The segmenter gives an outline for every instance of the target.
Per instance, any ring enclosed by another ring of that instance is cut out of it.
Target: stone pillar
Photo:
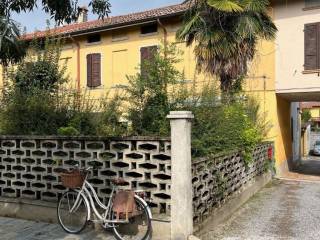
[[[193,118],[193,113],[186,111],[173,111],[166,117],[170,119],[171,131],[171,159],[172,163],[171,170],[172,179],[171,186],[171,240],[186,240],[189,236],[193,234],[193,220],[192,197],[192,182],[191,159],[191,121]]]

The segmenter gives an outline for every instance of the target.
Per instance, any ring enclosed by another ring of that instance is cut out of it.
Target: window
[[[114,30],[116,31],[112,31],[112,41],[120,41],[127,40],[128,38],[127,32],[122,30]]]
[[[88,87],[92,88],[101,86],[101,54],[97,53],[93,53],[95,54],[88,54],[87,57],[87,87]]]
[[[305,45],[304,56],[305,54],[304,69],[307,70],[316,70],[320,69],[320,38],[319,40],[320,34],[320,23],[313,23],[309,24],[306,24],[304,29]]]
[[[95,34],[93,35],[89,35],[87,38],[87,43],[94,43],[102,41],[101,40],[101,38],[100,34]]]
[[[147,71],[146,66],[147,62],[149,62],[153,60],[155,56],[155,54],[158,49],[159,48],[155,45],[153,46],[141,47],[140,51],[141,67],[141,75],[144,76],[146,75]]]
[[[320,0],[305,0],[305,7],[308,8],[312,7],[316,7],[320,6]]]
[[[153,23],[155,24],[146,25],[141,27],[141,33],[142,35],[146,34],[157,33],[158,29],[158,27],[157,23]]]
[[[112,84],[115,85],[126,82],[126,77],[128,73],[128,50],[124,49],[125,50],[113,51],[112,54]]]

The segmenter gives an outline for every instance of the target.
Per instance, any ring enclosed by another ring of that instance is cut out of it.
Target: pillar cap
[[[194,117],[194,116],[191,111],[170,111],[170,114],[166,117],[169,119],[193,119]]]

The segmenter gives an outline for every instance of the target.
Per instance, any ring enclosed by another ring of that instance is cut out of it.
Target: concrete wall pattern
[[[41,138],[37,137],[10,137],[4,138],[0,137],[0,196],[23,199],[27,199],[56,202],[61,195],[66,191],[66,188],[61,184],[59,174],[67,169],[74,167],[77,163],[82,169],[89,166],[94,166],[88,181],[94,186],[97,191],[98,195],[106,205],[111,189],[111,184],[110,180],[114,178],[124,178],[127,184],[120,188],[139,189],[145,190],[148,199],[152,199],[150,205],[153,209],[155,213],[163,213],[170,214],[171,157],[170,152],[170,141],[166,139],[126,138],[121,139],[101,138],[88,138],[84,137],[78,138],[63,139],[58,137]]]
[[[272,143],[267,142],[257,147],[256,148],[253,153],[253,162],[247,167],[240,152],[236,151],[227,155],[223,154],[208,157],[194,161],[192,166],[193,180],[192,179],[193,187],[193,195],[194,225],[200,224],[210,216],[214,210],[224,205],[229,198],[242,191],[251,182],[258,176],[262,175],[267,170],[266,165],[269,160],[268,152],[271,147],[273,154],[274,147]]]

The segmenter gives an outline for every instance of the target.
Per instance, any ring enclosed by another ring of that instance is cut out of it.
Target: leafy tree
[[[11,17],[12,13],[29,12],[38,7],[37,0],[1,0],[0,3],[0,64],[6,66],[11,63],[16,63],[24,57],[25,53],[25,47],[20,38],[21,33],[17,23]],[[70,23],[76,20],[79,14],[78,0],[42,0],[41,3],[42,9],[47,13],[59,24],[63,22]],[[108,0],[92,0],[89,4],[92,8],[92,13],[98,14],[99,18],[102,18],[110,13],[110,8],[111,6]]]
[[[129,82],[129,86],[127,90],[128,95],[127,100],[129,105],[128,116],[129,121],[132,123],[132,129],[134,134],[146,134],[167,135],[169,130],[169,124],[166,117],[170,110],[175,108],[178,99],[174,91],[174,86],[178,85],[179,81],[183,80],[183,74],[178,71],[175,66],[180,60],[175,56],[179,55],[179,52],[174,44],[171,44],[161,48],[154,52],[152,58],[141,63],[141,67],[148,70],[128,77]]]
[[[186,40],[188,46],[195,43],[195,53],[197,60],[197,67],[199,71],[204,71],[219,77],[221,90],[225,93],[231,92],[233,88],[239,86],[239,80],[246,76],[248,69],[248,64],[254,57],[258,40],[263,39],[270,40],[274,39],[277,29],[267,11],[269,0],[195,0],[190,2],[190,9],[185,15],[184,21],[183,25],[177,34],[177,38],[181,40]]]
[[[302,123],[306,123],[311,120],[312,116],[311,117],[311,113],[309,109],[303,109],[302,112],[301,117]]]
[[[19,61],[24,57],[26,53],[25,46],[24,42],[19,39],[20,37],[20,31],[18,27],[17,28],[17,23],[5,17],[0,15],[0,64],[6,67],[7,66],[11,63],[13,64],[18,62]]]
[[[66,76],[66,67],[67,69],[66,61],[63,65],[59,64],[61,53],[61,41],[59,40],[48,37],[46,37],[45,41],[38,40],[34,40],[31,44],[29,54],[22,60],[17,68],[13,67],[9,68],[8,78],[12,81],[12,86],[20,91],[24,93],[32,92],[34,88],[51,92],[56,91],[59,85],[68,81],[68,76]]]

